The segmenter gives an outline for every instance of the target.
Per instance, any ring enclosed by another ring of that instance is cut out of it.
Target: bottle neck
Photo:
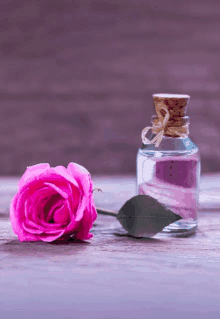
[[[176,117],[170,118],[165,127],[164,128],[164,136],[173,137],[179,137],[182,135],[187,136],[189,133],[189,123],[190,123],[188,115],[183,117]],[[155,115],[153,115],[151,119],[152,125],[152,130],[153,134],[156,134],[160,131],[161,127],[161,118],[159,118]]]

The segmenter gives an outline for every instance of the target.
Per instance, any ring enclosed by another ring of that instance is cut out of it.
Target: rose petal
[[[42,171],[37,171],[36,174],[30,175],[29,173],[28,179],[24,182],[26,183],[21,183],[20,187],[19,187],[18,191],[22,191],[27,188],[31,189],[32,194],[38,189],[39,189],[43,187],[45,182],[54,184],[59,187],[64,185],[64,184],[68,182],[67,178],[62,175],[59,174],[55,169],[56,168],[52,168]],[[70,176],[69,175],[69,180],[71,180],[71,182],[77,189],[78,187],[77,182]]]
[[[97,213],[93,200],[93,196],[91,193],[89,204],[90,202],[90,207],[85,210],[81,226],[83,228],[76,234],[76,238],[81,239],[79,240],[85,239],[89,239],[93,237],[93,234],[90,234],[89,231],[92,227],[93,223],[97,217]]]
[[[66,202],[65,204],[64,204],[59,208],[54,211],[53,218],[55,223],[66,224],[70,221],[69,211],[68,210]]]
[[[85,209],[83,219],[82,218],[80,226],[76,235],[76,238],[80,240],[87,239],[91,238],[89,234],[89,230],[90,230],[92,217],[89,211]]]
[[[16,194],[12,199],[10,205],[10,219],[12,227],[13,230],[15,234],[18,234],[20,227],[19,229],[18,222],[18,213],[16,208],[17,208],[18,195]]]
[[[47,212],[45,211],[47,207],[46,207],[51,200],[52,202],[50,205],[59,198],[60,198],[60,195],[55,193],[55,191],[49,187],[45,186],[37,190],[32,196],[32,205],[30,206],[31,212],[30,216],[32,221],[39,225],[42,220],[46,220],[46,214]],[[48,206],[48,212],[49,210],[50,206],[49,208]]]
[[[43,172],[48,169],[50,169],[50,165],[47,163],[43,163],[39,164],[28,167],[27,168],[25,172],[21,178],[18,184],[19,187],[21,187],[25,185],[28,179],[34,177],[32,176],[37,176],[41,174]]]
[[[93,193],[92,195],[93,184],[91,180],[91,177],[89,173],[84,167],[79,165],[75,163],[69,163],[68,168],[67,166],[67,171],[75,178],[79,185],[82,191],[83,197],[85,200],[84,205],[86,206],[84,207],[89,207],[89,205],[91,198],[93,201]],[[83,216],[83,214],[84,208],[82,209],[78,209],[76,213],[76,221],[79,221]]]
[[[16,234],[21,234],[18,236],[22,236],[22,241],[24,240],[23,236],[27,236],[29,232],[34,234],[43,233],[41,232],[45,230],[40,225],[33,222],[27,218],[25,218],[28,213],[27,212],[27,202],[26,197],[27,195],[29,190],[26,190],[26,192],[24,191],[19,197],[16,193],[16,195],[12,201],[11,203],[10,212],[10,217],[13,230]],[[27,225],[26,230],[24,227],[24,218]],[[28,231],[28,229],[32,229],[32,231]],[[23,233],[23,229],[25,230]]]
[[[74,177],[73,179],[74,176],[68,174],[68,172],[66,168],[62,166],[58,166],[53,169],[57,174],[58,174],[71,183],[78,188],[79,186],[76,180],[75,179]]]
[[[43,232],[42,230],[38,229],[34,226],[36,226],[36,224],[30,221],[26,221],[24,222],[23,220],[22,224],[23,228],[27,233],[34,234],[42,234]]]
[[[46,220],[44,220],[48,223],[51,223],[52,222],[55,210],[60,208],[63,204],[63,199],[60,199],[56,201],[51,203],[52,204],[48,203],[47,204],[47,209],[45,206],[45,210],[48,209],[48,212],[44,212],[46,213]],[[54,196],[56,196],[55,194]]]
[[[87,197],[85,196],[84,196],[79,203],[77,210],[75,214],[75,220],[76,222],[81,220],[84,216],[84,211],[86,208],[87,201]]]
[[[56,224],[54,223],[47,223],[43,221],[41,221],[41,225],[40,226],[44,229],[43,232],[44,233],[55,233],[59,231],[64,229],[65,227],[65,225],[57,223]]]
[[[87,169],[80,165],[75,163],[69,163],[67,168],[67,172],[72,176],[74,177],[74,178],[77,182],[79,186],[83,191],[83,194],[88,194],[92,192],[92,186],[91,178],[90,174]]]
[[[94,199],[93,194],[92,194],[90,198],[90,208],[89,208],[91,212],[92,216],[92,223],[96,220],[97,216],[97,211],[96,211]]]
[[[80,200],[81,196],[79,188],[77,188],[71,184],[69,182],[68,185],[68,189],[69,187],[68,195],[69,193],[68,202],[67,200],[68,207],[70,214],[70,216],[75,216],[75,214],[79,205]]]
[[[43,234],[39,235],[40,240],[44,241],[45,242],[51,242],[61,237],[62,237],[63,233],[64,235],[65,230],[63,230],[61,231],[56,234],[51,235],[45,234]]]
[[[68,198],[68,194],[64,191],[58,187],[54,184],[46,182],[44,184],[47,186],[51,187],[54,191],[61,195],[64,199],[67,199]]]
[[[10,218],[12,227],[15,234],[17,234],[22,230],[22,226],[21,224],[25,217],[25,201],[26,199],[29,194],[29,189],[26,189],[26,190],[22,192],[19,194],[17,193],[13,198],[10,205]]]
[[[27,241],[39,241],[40,239],[39,240],[39,235],[32,234],[25,232],[27,231],[22,230],[16,235],[18,235],[18,239],[22,242]]]

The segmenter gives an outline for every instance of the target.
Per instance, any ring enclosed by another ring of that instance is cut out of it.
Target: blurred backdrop
[[[191,98],[188,108],[188,114],[191,118],[190,133],[192,139],[200,148],[202,156],[202,173],[220,171],[220,6],[218,0],[186,0],[182,1],[170,0],[32,0],[0,0],[0,119],[0,175],[21,175],[28,166],[45,161],[53,165],[66,165],[72,161],[83,165],[93,174],[135,174],[136,166],[136,153],[141,144],[140,131],[150,124],[150,118],[154,113],[152,93],[170,93],[189,94]]]

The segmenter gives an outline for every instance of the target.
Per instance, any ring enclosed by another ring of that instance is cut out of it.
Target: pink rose
[[[89,172],[83,167],[75,163],[70,163],[67,168],[62,166],[52,167],[48,164],[40,164],[28,167],[18,184],[18,191],[11,201],[10,210],[10,217],[13,230],[17,234],[20,241],[40,241],[51,242],[59,238],[63,239],[67,239],[73,236],[80,240],[88,239],[94,236],[88,232],[92,227],[93,223],[97,216],[92,192],[93,186]]]

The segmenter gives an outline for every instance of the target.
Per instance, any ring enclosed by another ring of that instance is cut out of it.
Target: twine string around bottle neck
[[[177,126],[179,127],[169,126],[167,125],[169,121],[170,117],[170,114],[167,108],[167,105],[161,102],[160,102],[156,104],[155,108],[158,118],[158,119],[157,123],[153,122],[153,126],[149,126],[144,128],[142,131],[141,136],[143,144],[147,145],[150,144],[155,144],[155,147],[159,147],[165,133],[172,137],[177,135],[184,138],[188,136],[189,132],[189,124],[183,125]],[[157,135],[151,140],[149,140],[146,136],[146,135],[151,128],[152,132],[153,133]],[[165,112],[165,117],[163,117],[160,111],[162,110],[166,111]]]

